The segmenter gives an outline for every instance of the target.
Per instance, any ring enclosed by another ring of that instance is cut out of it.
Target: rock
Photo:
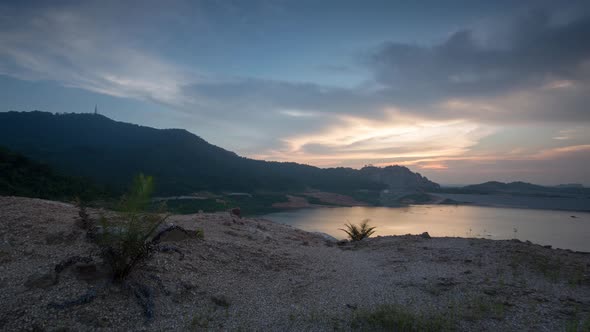
[[[577,312],[576,310],[572,308],[569,308],[565,307],[567,308],[562,308],[557,311],[561,314],[562,314],[566,316],[574,316],[578,313]]]
[[[431,237],[428,232],[425,232],[419,235],[419,236],[426,239],[430,239]]]
[[[490,296],[494,296],[497,295],[498,292],[497,289],[492,288],[488,288],[483,290],[483,293]]]
[[[168,225],[161,228],[162,229],[155,233],[158,234],[154,238],[154,242],[174,242],[183,241],[189,239],[194,239],[198,237],[198,231],[187,230],[178,226],[174,225]]]
[[[238,207],[234,208],[233,207],[230,211],[230,214],[233,215],[238,216],[236,217],[241,218],[241,209]]]
[[[544,245],[543,248],[551,249],[553,247],[550,245]]]
[[[56,284],[57,282],[57,275],[54,271],[50,271],[46,273],[37,272],[33,274],[28,277],[24,284],[26,288],[30,289],[33,288],[46,288]]]
[[[3,263],[8,263],[12,261],[12,257],[11,256],[8,252],[0,250],[0,265],[5,264]]]
[[[223,295],[218,295],[220,296],[212,296],[211,298],[212,302],[219,306],[223,307],[227,307],[226,308],[230,306],[230,302],[227,297]]]
[[[77,279],[89,281],[92,280],[96,280],[108,277],[109,271],[106,266],[97,266],[97,264],[93,263],[79,262],[74,265],[74,269],[76,272]]]
[[[442,287],[450,287],[454,286],[458,284],[459,283],[452,278],[443,277],[439,277],[437,282],[436,285]]]

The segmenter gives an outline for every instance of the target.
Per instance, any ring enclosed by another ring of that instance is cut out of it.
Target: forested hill
[[[39,198],[59,200],[71,200],[77,197],[83,200],[91,198],[94,199],[104,196],[108,196],[107,192],[99,188],[86,179],[71,177],[63,175],[57,173],[48,166],[31,160],[17,153],[12,152],[0,146],[0,195],[34,197]]]
[[[36,111],[32,112],[0,112],[0,144],[31,158],[48,164],[68,174],[89,177],[100,183],[123,188],[136,173],[141,172],[155,176],[160,194],[178,194],[204,190],[229,190],[238,191],[271,190],[281,191],[292,190],[302,190],[311,188],[329,191],[345,191],[365,189],[373,190],[384,189],[387,185],[350,168],[335,168],[325,169],[294,163],[271,162],[248,159],[213,145],[186,130],[176,129],[157,129],[115,121],[101,115],[89,114],[57,114]]]

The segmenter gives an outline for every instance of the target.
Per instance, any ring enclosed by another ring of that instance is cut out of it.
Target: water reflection
[[[522,209],[464,206],[421,205],[401,208],[368,207],[303,209],[270,214],[264,217],[277,222],[288,224],[305,230],[323,232],[338,238],[344,238],[345,234],[338,230],[348,221],[356,223],[369,217],[372,225],[377,226],[375,235],[388,235],[417,234],[427,231],[433,236],[472,237],[495,239],[509,239],[516,238],[554,247],[590,252],[590,214],[586,212],[578,212]]]

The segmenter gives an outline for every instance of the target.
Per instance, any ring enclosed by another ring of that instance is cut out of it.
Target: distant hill
[[[391,191],[395,192],[414,191],[418,190],[423,191],[427,191],[439,189],[440,185],[431,181],[424,177],[419,173],[415,173],[411,171],[406,167],[400,166],[389,166],[381,168],[372,166],[366,166],[360,170],[360,175],[367,177],[371,180],[381,183],[385,183]]]
[[[542,186],[520,181],[508,183],[493,181],[484,183],[466,186],[458,188],[443,188],[438,190],[438,192],[465,194],[510,194],[515,195],[538,196],[590,196],[590,188],[586,188],[580,185]]]
[[[494,181],[491,181],[480,184],[464,186],[463,189],[468,190],[480,191],[485,192],[511,192],[534,191],[542,191],[546,190],[546,187],[529,183],[518,181],[516,182],[506,183]]]
[[[286,163],[261,161],[245,158],[216,146],[185,130],[177,129],[157,129],[115,121],[101,115],[87,114],[57,114],[36,111],[32,112],[0,112],[0,144],[31,158],[46,163],[67,174],[90,177],[97,182],[123,188],[136,173],[141,172],[155,176],[160,194],[180,194],[203,190],[217,191],[221,190],[244,191],[262,190],[277,191],[316,189],[337,192],[347,192],[359,190],[379,190],[389,188],[390,183],[372,175],[376,170],[357,170],[349,168],[332,168],[324,169],[290,162]],[[420,176],[420,181],[397,181],[408,184],[406,190],[419,190],[423,183],[430,187],[435,184]],[[404,168],[398,175],[417,179],[416,174]]]
[[[48,166],[31,160],[17,153],[12,152],[4,148],[0,147],[0,195],[13,196],[21,196],[60,200],[71,199],[78,197],[82,199],[94,199],[100,196],[105,195],[105,191],[98,188],[87,180],[79,178],[65,176],[57,173]]]

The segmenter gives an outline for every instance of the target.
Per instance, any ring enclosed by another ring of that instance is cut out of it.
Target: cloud
[[[56,81],[65,86],[80,88],[114,96],[148,100],[170,105],[188,103],[188,97],[181,94],[181,87],[195,80],[195,74],[130,46],[127,40],[109,33],[112,28],[108,22],[102,22],[106,28],[100,28],[93,16],[87,13],[68,9],[55,9],[34,10],[22,16],[10,11],[14,16],[7,15],[6,28],[0,31],[0,73],[26,80],[45,80]]]
[[[590,144],[586,144],[582,145],[566,146],[556,148],[548,149],[543,150],[536,154],[532,156],[532,159],[544,160],[561,158],[570,154],[587,153],[590,155]]]
[[[485,120],[536,119],[552,121],[569,121],[590,120],[586,106],[589,100],[590,56],[590,44],[586,41],[590,33],[590,15],[577,16],[565,21],[556,21],[557,14],[544,11],[532,11],[513,20],[508,28],[484,33],[471,29],[464,29],[456,32],[443,42],[430,46],[390,42],[383,44],[370,58],[368,62],[374,71],[376,79],[383,87],[381,93],[389,95],[392,102],[415,107],[417,112],[429,113],[435,116],[463,116]]]
[[[497,21],[484,29],[474,28],[460,29],[441,42],[428,45],[386,42],[372,50],[358,50],[371,53],[365,64],[373,74],[372,79],[356,87],[335,87],[309,82],[264,79],[257,77],[230,77],[207,72],[198,61],[179,62],[165,50],[158,50],[145,44],[163,45],[177,36],[158,28],[173,25],[190,26],[189,34],[211,33],[210,21],[214,20],[198,3],[188,10],[179,3],[167,6],[150,3],[143,6],[127,5],[120,9],[115,1],[104,6],[82,3],[70,6],[0,7],[0,73],[21,79],[54,81],[61,85],[164,105],[169,110],[182,114],[186,127],[214,143],[252,157],[277,160],[304,162],[322,166],[361,166],[368,163],[383,165],[398,163],[415,166],[432,173],[465,170],[466,165],[488,165],[493,163],[538,162],[543,155],[551,160],[573,158],[587,150],[566,153],[554,144],[566,143],[570,146],[585,146],[590,118],[590,44],[586,40],[590,33],[589,10],[581,10],[575,15],[565,15],[557,11],[533,11],[512,20],[504,29]],[[500,127],[517,127],[523,124],[541,125],[559,122],[564,131],[550,133],[544,147],[522,151],[515,148],[518,137],[498,151],[485,151],[481,142],[496,139]],[[358,64],[313,66],[320,72],[345,72],[358,69]],[[231,18],[239,18],[241,10],[229,8]],[[567,131],[574,122],[578,126],[575,133]],[[249,24],[254,24],[257,17],[247,16]],[[273,56],[261,50],[260,56]]]
[[[493,133],[494,129],[466,121],[460,120],[434,121],[407,116],[398,110],[393,111],[389,110],[384,118],[377,120],[370,120],[353,116],[341,116],[327,129],[309,134],[300,134],[284,138],[285,147],[254,156],[260,158],[285,161],[296,159],[307,163],[326,166],[341,166],[346,165],[360,167],[369,163],[393,164],[403,160],[439,157],[452,157],[465,153],[481,139]]]
[[[564,23],[552,23],[549,13],[534,11],[513,23],[512,29],[501,45],[491,45],[479,40],[474,30],[462,30],[454,33],[444,42],[430,47],[390,42],[383,45],[380,50],[373,55],[372,62],[379,82],[392,88],[412,90],[421,89],[420,93],[428,92],[434,95],[438,93],[445,95],[486,95],[509,92],[520,87],[534,86],[548,78],[555,77],[574,80],[587,78],[586,73],[581,72],[584,62],[590,60],[590,46],[587,42],[587,37],[590,33],[590,16],[586,16]]]

